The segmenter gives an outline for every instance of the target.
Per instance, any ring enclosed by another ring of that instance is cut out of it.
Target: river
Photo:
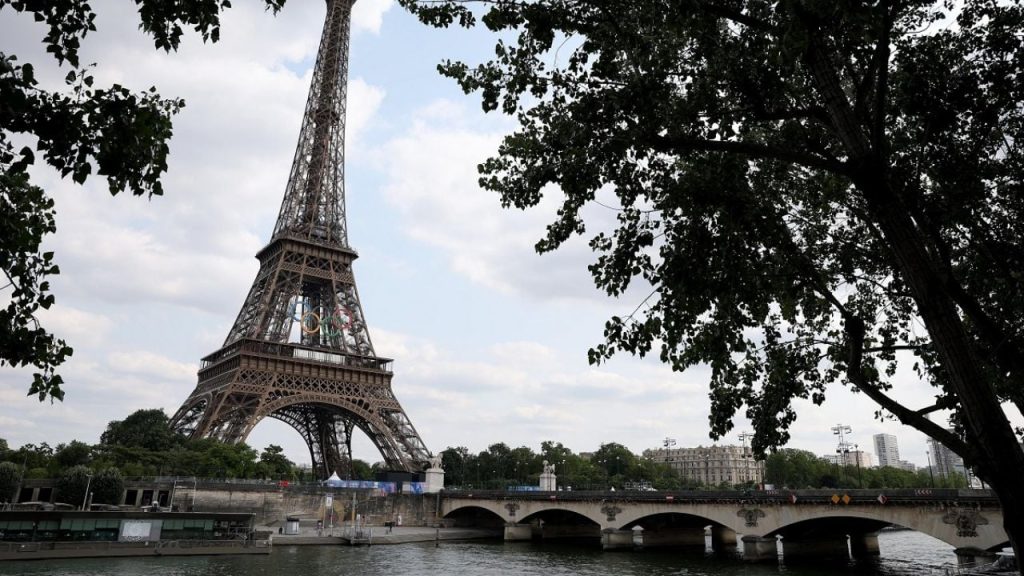
[[[497,574],[528,576],[758,576],[785,574],[789,576],[820,576],[842,574],[899,576],[941,574],[955,563],[952,547],[925,535],[910,531],[886,531],[878,536],[882,557],[869,563],[827,566],[770,564],[747,564],[736,556],[721,557],[697,552],[603,552],[592,547],[525,543],[478,542],[442,542],[438,548],[432,543],[381,545],[369,547],[277,546],[269,556],[180,557],[20,561],[0,562],[0,575],[111,576],[393,576],[428,574],[443,576],[489,576]]]

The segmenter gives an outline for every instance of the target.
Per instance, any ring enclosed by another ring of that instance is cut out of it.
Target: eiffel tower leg
[[[354,469],[352,462],[351,440],[354,424],[351,420],[338,413],[327,413],[321,423],[321,432],[320,441],[324,453],[328,473],[336,472],[340,478],[353,479]]]

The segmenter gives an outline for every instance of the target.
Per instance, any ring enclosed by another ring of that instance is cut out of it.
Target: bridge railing
[[[833,504],[840,505],[861,504],[884,505],[915,504],[926,502],[969,502],[981,504],[998,505],[998,500],[990,490],[954,489],[834,489],[790,490],[780,489],[776,490],[748,490],[744,491],[726,490],[654,491],[584,491],[528,492],[497,490],[444,490],[441,497],[456,499],[497,499],[578,501],[611,500],[691,503],[716,502],[758,502],[799,505],[804,504]]]

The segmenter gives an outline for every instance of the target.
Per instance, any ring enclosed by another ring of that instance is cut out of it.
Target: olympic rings
[[[333,313],[327,314],[322,309],[321,314],[311,310],[307,310],[304,303],[296,303],[292,319],[299,322],[301,331],[305,334],[309,335],[323,332],[324,336],[331,337],[342,336],[353,324],[355,320],[354,314],[347,308],[343,306],[335,309]]]

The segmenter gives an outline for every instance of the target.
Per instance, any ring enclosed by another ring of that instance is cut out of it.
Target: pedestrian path
[[[386,526],[372,526],[370,545],[383,545],[422,542],[502,538],[502,529],[467,528],[445,527],[438,528],[422,526],[403,526],[393,527],[389,533]],[[318,536],[316,527],[300,526],[300,534],[292,535],[277,533],[277,526],[269,526],[262,529],[272,532],[271,541],[274,546],[303,545],[331,545],[348,544],[348,540],[343,537],[344,528],[339,526],[323,529]]]

